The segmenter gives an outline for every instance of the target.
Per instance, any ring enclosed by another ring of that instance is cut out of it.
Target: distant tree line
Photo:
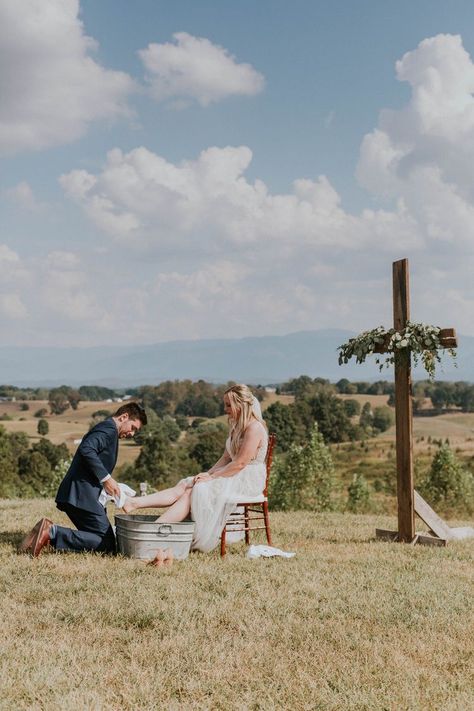
[[[309,441],[315,424],[317,423],[318,431],[326,443],[332,443],[362,439],[386,430],[393,422],[393,410],[387,406],[372,408],[368,402],[361,408],[359,401],[349,399],[344,401],[340,398],[337,386],[321,378],[312,379],[305,375],[282,384],[278,391],[282,394],[290,394],[294,396],[294,403],[287,405],[276,401],[265,410],[265,418],[269,429],[276,433],[278,450],[287,452],[292,444],[303,445]],[[354,421],[359,414],[359,419]]]

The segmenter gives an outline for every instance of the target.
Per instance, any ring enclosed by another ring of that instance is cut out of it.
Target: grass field
[[[474,542],[453,542],[446,549],[418,547],[374,541],[374,527],[394,527],[393,518],[328,514],[271,514],[275,545],[297,552],[295,559],[246,560],[243,543],[233,547],[224,561],[216,554],[195,554],[165,570],[147,567],[141,561],[96,556],[45,553],[37,560],[15,554],[15,544],[40,515],[47,514],[59,519],[51,501],[1,501],[0,569],[2,636],[0,700],[1,711],[44,710],[159,710],[163,709],[314,710],[467,711],[474,708]]]

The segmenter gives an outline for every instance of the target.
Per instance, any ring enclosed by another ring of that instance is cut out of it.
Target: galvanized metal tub
[[[188,520],[177,523],[159,523],[156,515],[115,514],[116,533],[118,552],[125,556],[145,560],[152,560],[159,549],[171,548],[175,559],[181,560],[187,558],[190,550],[194,528],[194,521]]]

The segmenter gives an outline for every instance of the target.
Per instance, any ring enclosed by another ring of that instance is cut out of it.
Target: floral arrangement
[[[338,347],[339,355],[339,365],[346,364],[350,358],[356,357],[356,363],[363,363],[368,355],[378,353],[383,355],[375,359],[380,370],[395,363],[395,354],[403,352],[412,354],[415,366],[420,360],[431,379],[434,379],[436,362],[440,362],[440,351],[447,351],[455,361],[456,355],[455,348],[443,346],[440,340],[440,327],[407,321],[406,327],[400,331],[393,329],[386,330],[383,326],[364,332]]]

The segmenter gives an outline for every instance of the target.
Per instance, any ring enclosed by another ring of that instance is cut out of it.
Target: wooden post
[[[404,349],[399,353],[395,353],[395,383],[396,429],[397,490],[398,506],[398,537],[400,541],[412,542],[415,536],[414,486],[413,463],[412,406],[411,359],[409,349]],[[400,331],[404,329],[410,316],[408,260],[403,259],[393,263],[393,304],[394,326],[395,330]]]

